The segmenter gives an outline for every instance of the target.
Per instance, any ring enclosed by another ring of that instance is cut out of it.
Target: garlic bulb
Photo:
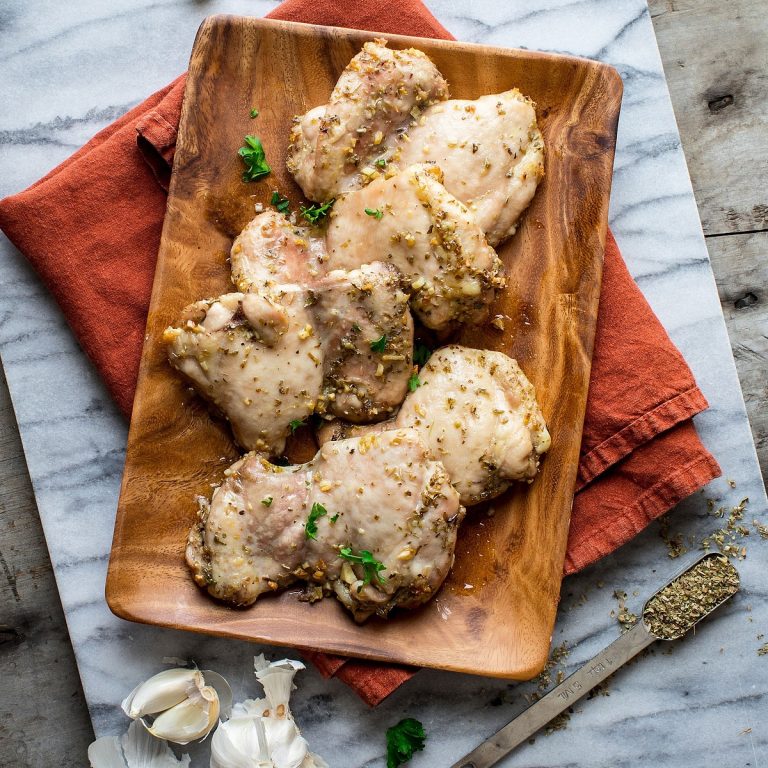
[[[310,753],[306,740],[302,737],[289,708],[290,691],[294,688],[293,679],[297,671],[306,667],[300,662],[286,659],[269,664],[262,655],[254,659],[255,672],[265,691],[266,699],[248,700],[234,705],[230,719],[219,726],[212,739],[210,768],[327,768],[327,764],[319,757]]]
[[[122,703],[122,710],[133,719],[138,719],[153,736],[183,745],[208,735],[218,722],[221,710],[219,693],[215,687],[206,684],[205,673],[195,669],[191,670],[178,668],[163,671],[136,687]],[[226,686],[224,693],[228,690],[228,686],[221,676],[216,675],[218,687]],[[150,721],[144,718],[148,715],[154,718]]]
[[[120,738],[113,736],[102,737],[93,742],[88,749],[88,757],[91,768],[183,768],[190,765],[190,758],[188,754],[178,760],[166,743],[153,737],[135,720],[129,727],[127,732]]]

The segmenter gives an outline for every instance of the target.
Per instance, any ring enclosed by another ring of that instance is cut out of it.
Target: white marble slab
[[[430,0],[429,7],[459,40],[575,53],[608,61],[622,72],[625,89],[611,211],[612,226],[633,274],[693,369],[712,406],[696,420],[701,435],[737,488],[715,481],[705,493],[731,503],[750,496],[746,519],[766,518],[766,499],[652,28],[644,0],[542,0],[523,2]],[[96,733],[120,732],[126,724],[117,707],[126,690],[158,668],[163,655],[192,657],[230,677],[239,695],[256,691],[249,669],[254,646],[126,623],[111,616],[102,598],[127,429],[52,301],[18,252],[4,238],[0,244],[0,346],[61,596]],[[0,10],[0,164],[0,196],[20,190],[64,159],[103,126],[184,69],[197,26],[205,15],[218,12],[264,14],[277,3],[240,0],[125,0],[121,3],[6,0]],[[742,565],[744,592],[692,637],[655,652],[622,671],[609,684],[610,695],[579,703],[566,730],[540,736],[502,764],[510,766],[767,766],[768,658],[757,657],[758,635],[768,627],[765,576],[768,546],[753,533]],[[449,764],[521,710],[533,686],[430,671],[422,672],[376,710],[370,710],[344,686],[308,670],[301,677],[295,712],[313,746],[336,767],[384,766],[384,729],[404,715],[420,717],[429,732],[428,749],[413,761],[414,768]],[[555,636],[573,649],[566,666],[571,669],[617,636],[612,590],[626,589],[632,610],[681,563],[669,560],[656,526],[587,572],[567,580]],[[672,529],[697,539],[718,525],[708,514],[704,496],[698,493],[670,514]]]

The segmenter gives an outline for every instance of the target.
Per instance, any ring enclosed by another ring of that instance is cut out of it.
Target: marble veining
[[[730,506],[749,496],[744,523],[766,519],[766,500],[692,192],[645,0],[538,0],[534,7],[522,2],[430,0],[429,8],[457,38],[468,41],[571,53],[600,59],[616,66],[624,79],[625,90],[611,203],[611,224],[633,275],[692,368],[712,407],[695,422],[735,488],[722,478],[669,514],[670,532],[693,545],[723,522],[708,514],[707,498]],[[160,668],[165,655],[192,658],[227,675],[239,697],[259,690],[248,669],[256,646],[125,623],[111,616],[102,598],[127,428],[54,304],[20,254],[4,238],[0,244],[0,346],[53,564],[95,729],[99,735],[125,729],[118,702],[135,683]],[[659,644],[610,680],[602,694],[576,704],[565,729],[541,735],[501,764],[508,766],[671,766],[768,766],[767,706],[768,661],[756,654],[768,621],[764,574],[768,547],[752,529],[742,570],[743,591],[692,636],[672,644]],[[236,0],[183,1],[127,0],[118,7],[89,0],[74,3],[6,1],[0,11],[0,97],[6,108],[0,113],[0,196],[19,191],[61,162],[92,135],[184,69],[197,26],[205,15],[219,12],[265,14],[276,2]],[[414,767],[448,765],[519,712],[537,686],[424,670],[377,709],[370,710],[342,684],[308,670],[300,676],[294,711],[313,747],[338,768],[384,766],[384,729],[403,716],[419,716],[429,732],[428,748],[413,761]],[[567,579],[553,641],[571,648],[562,668],[570,671],[618,635],[614,590],[625,590],[632,611],[693,554],[670,560],[655,523],[631,543],[578,576]]]

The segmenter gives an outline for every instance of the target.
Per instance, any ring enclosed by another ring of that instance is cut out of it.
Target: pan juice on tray
[[[488,324],[491,303],[505,287],[503,266],[493,247],[513,234],[543,175],[544,142],[536,121],[535,105],[515,89],[471,100],[449,100],[448,84],[431,60],[418,49],[394,50],[380,40],[366,43],[345,69],[326,103],[293,120],[286,167],[314,205],[303,209],[308,225],[294,224],[278,191],[275,208],[259,213],[235,239],[231,252],[233,292],[189,306],[163,336],[169,360],[199,394],[230,422],[236,443],[250,452],[230,467],[209,500],[204,500],[189,536],[186,558],[197,584],[219,599],[240,607],[297,582],[304,583],[303,601],[334,594],[358,621],[423,604],[440,588],[453,563],[457,531],[467,507],[498,496],[516,481],[532,482],[551,441],[532,386],[516,362],[502,353],[452,345],[436,350],[420,370],[414,363],[414,320],[443,337],[459,328]],[[321,417],[320,452],[306,465],[279,466],[270,461],[282,454],[290,434],[313,415]],[[262,142],[250,136],[249,153]]]

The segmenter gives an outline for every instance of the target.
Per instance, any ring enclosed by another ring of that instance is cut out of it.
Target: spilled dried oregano
[[[672,640],[681,637],[704,616],[739,589],[739,576],[735,568],[726,557],[714,554],[701,560],[661,590],[648,601],[643,612],[643,620],[653,634],[662,639]]]

